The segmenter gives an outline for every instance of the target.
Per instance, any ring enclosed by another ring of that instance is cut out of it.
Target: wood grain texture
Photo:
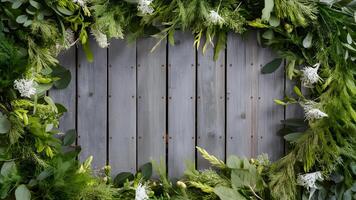
[[[137,117],[138,138],[137,149],[137,161],[139,166],[152,160],[165,162],[166,152],[166,87],[167,83],[166,78],[167,74],[166,63],[166,42],[162,41],[152,54],[151,49],[158,41],[152,38],[145,38],[137,41],[137,94],[138,98]]]
[[[94,62],[88,62],[82,49],[79,50],[78,59],[79,66],[78,71],[78,124],[78,143],[82,148],[82,152],[80,155],[80,160],[84,160],[91,155],[95,157],[91,166],[95,169],[100,168],[106,165],[107,155],[107,49],[100,48],[92,38],[90,41],[91,47],[94,57]]]
[[[274,103],[273,99],[283,99],[284,95],[284,71],[282,66],[277,70],[273,73],[269,74],[261,74],[260,71],[264,65],[276,58],[276,56],[271,49],[264,48],[258,47],[258,58],[255,65],[258,70],[258,98],[256,99],[257,103],[258,116],[257,119],[258,127],[256,136],[258,137],[257,154],[267,153],[272,161],[276,160],[282,156],[284,151],[284,147],[283,138],[276,133],[282,128],[281,122],[284,118],[284,107]]]
[[[136,172],[136,44],[134,43],[129,45],[123,40],[113,40],[109,47],[109,58],[108,62],[109,66],[108,80],[109,84],[108,86],[109,98],[108,104],[109,128],[109,163],[112,168],[112,174],[115,175],[123,171]]]
[[[67,109],[67,111],[60,120],[59,129],[64,132],[71,129],[76,129],[76,47],[74,46],[68,50],[61,52],[58,58],[61,65],[70,70],[71,74],[71,81],[67,88],[59,90],[57,89],[52,89],[49,93],[55,102],[64,105]]]
[[[217,61],[213,61],[213,48],[208,48],[204,55],[200,48],[198,52],[197,85],[197,92],[198,96],[197,103],[197,145],[205,149],[212,154],[223,160],[225,159],[225,53],[222,51]],[[209,166],[207,162],[198,154],[197,163],[198,170]]]
[[[195,81],[196,77],[195,54],[194,39],[192,35],[187,33],[177,32],[175,36],[176,42],[175,46],[169,46],[168,61],[168,89],[168,133],[169,137],[168,152],[168,156],[169,176],[177,178],[182,176],[184,171],[186,168],[185,161],[195,161]]]
[[[226,151],[228,155],[236,155],[240,156],[251,157],[251,146],[252,124],[252,102],[251,98],[253,89],[251,84],[252,70],[250,63],[247,63],[247,54],[248,48],[251,48],[243,38],[235,34],[228,34],[227,53],[227,101],[227,108],[226,112],[227,116],[227,138]]]

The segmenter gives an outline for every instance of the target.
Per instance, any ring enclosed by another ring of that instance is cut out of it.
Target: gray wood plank
[[[108,81],[109,99],[108,103],[109,129],[109,163],[112,168],[112,174],[115,175],[124,171],[136,172],[136,44],[127,44],[127,42],[123,40],[113,40],[109,48],[109,58],[108,62],[109,66]]]
[[[252,116],[252,73],[252,68],[250,64],[250,59],[247,60],[247,56],[251,56],[245,51],[252,50],[245,39],[235,34],[228,34],[227,53],[227,94],[227,111],[227,138],[226,151],[228,155],[235,155],[247,157],[251,157]]]
[[[168,103],[168,132],[169,138],[168,149],[168,155],[169,177],[173,177],[177,178],[182,176],[184,171],[186,168],[185,161],[195,161],[195,83],[196,75],[195,56],[194,37],[188,33],[177,32],[175,36],[176,42],[175,46],[169,46],[168,61],[168,85],[169,89],[168,94],[169,94]]]
[[[139,166],[152,160],[158,162],[162,161],[165,162],[166,152],[166,82],[167,71],[166,66],[166,43],[164,40],[151,54],[151,49],[157,42],[157,40],[153,38],[145,38],[137,41],[137,94],[138,98],[137,117],[138,138],[137,149],[137,161]]]
[[[76,129],[76,47],[74,46],[68,50],[62,51],[58,57],[60,64],[70,70],[71,74],[71,81],[67,88],[61,90],[57,89],[52,89],[49,93],[55,102],[64,105],[67,109],[67,111],[60,120],[59,129],[63,132],[72,129]]]
[[[198,96],[197,103],[197,145],[205,149],[210,153],[221,159],[225,160],[225,52],[221,52],[219,59],[215,62],[213,59],[213,48],[208,48],[204,56],[200,48],[198,52],[197,85],[197,92]],[[208,167],[208,163],[198,154],[197,167],[200,169]]]
[[[258,60],[254,66],[257,71],[258,75],[258,96],[257,100],[258,114],[257,120],[258,124],[257,135],[258,137],[257,154],[267,153],[272,161],[276,160],[282,156],[284,151],[284,147],[283,138],[276,133],[282,128],[281,122],[280,121],[284,119],[284,107],[274,103],[273,99],[282,99],[284,96],[284,73],[283,66],[273,73],[269,74],[261,74],[260,71],[263,66],[277,57],[272,50],[266,48],[258,47]]]
[[[77,117],[78,115],[78,143],[82,148],[82,152],[80,156],[80,160],[84,160],[90,155],[95,156],[92,165],[94,169],[102,167],[106,165],[107,145],[107,49],[100,48],[93,39],[90,39],[91,48],[94,55],[94,61],[90,63],[87,60],[85,54],[80,47],[78,58],[79,67],[78,70],[78,109]]]

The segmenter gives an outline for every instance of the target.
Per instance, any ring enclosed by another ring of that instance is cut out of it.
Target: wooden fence
[[[295,110],[285,110],[282,106],[274,105],[273,98],[283,98],[285,89],[289,85],[285,82],[283,67],[273,74],[263,75],[260,72],[261,67],[275,58],[272,52],[257,45],[255,34],[250,34],[243,38],[234,34],[229,35],[226,49],[215,63],[213,59],[213,48],[208,49],[205,55],[193,46],[193,36],[187,33],[177,32],[175,46],[167,45],[164,40],[152,54],[150,50],[158,41],[152,38],[141,39],[131,45],[119,39],[112,41],[108,49],[101,49],[93,41],[91,44],[94,56],[94,62],[88,62],[82,50],[73,48],[59,56],[61,63],[72,71],[72,81],[68,89],[50,91],[55,101],[65,104],[69,109],[62,120],[61,129],[76,129],[78,134],[77,142],[82,148],[81,160],[93,154],[94,158],[93,167],[98,168],[110,163],[114,174],[123,171],[135,171],[138,166],[151,160],[166,162],[169,175],[175,177],[181,176],[185,168],[185,161],[195,161],[198,168],[208,167],[207,163],[196,153],[195,146],[203,147],[209,152],[224,160],[229,155],[234,154],[249,157],[267,152],[272,160],[279,158],[284,152],[283,139],[276,133],[281,127],[280,121],[295,114]]]

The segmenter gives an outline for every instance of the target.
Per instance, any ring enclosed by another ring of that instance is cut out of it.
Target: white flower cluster
[[[81,7],[85,7],[86,5],[86,0],[73,0],[73,2],[81,6]]]
[[[209,15],[208,17],[208,21],[213,24],[218,25],[222,25],[224,23],[224,19],[218,14],[219,13],[213,10],[211,10]]]
[[[19,79],[14,81],[14,88],[19,91],[19,92],[22,97],[26,97],[29,98],[33,95],[36,94],[35,82],[31,79]]]
[[[95,29],[92,28],[91,31],[92,35],[96,38],[95,39],[100,47],[103,48],[105,48],[109,46],[108,39],[107,41],[107,36],[99,30]]]
[[[311,100],[303,105],[303,107],[305,114],[305,118],[308,120],[312,120],[324,118],[324,117],[328,117],[328,115],[317,108],[316,107],[317,104]]]
[[[151,3],[154,1],[152,0],[139,0],[137,8],[141,13],[145,15],[148,14],[152,14],[154,11],[153,6],[152,8]]]
[[[136,189],[135,200],[148,200],[149,198],[147,194],[146,188],[144,184],[143,186],[140,182]]]
[[[309,88],[313,87],[313,83],[314,84],[321,80],[321,78],[318,74],[318,70],[320,66],[320,63],[318,63],[313,66],[314,67],[309,66],[305,67],[301,70],[302,74],[301,80],[304,87],[309,87]]]
[[[299,175],[297,179],[297,184],[306,188],[309,190],[310,189],[317,189],[318,187],[316,185],[316,181],[322,181],[324,180],[320,171],[317,171],[317,172],[302,174],[304,175]]]

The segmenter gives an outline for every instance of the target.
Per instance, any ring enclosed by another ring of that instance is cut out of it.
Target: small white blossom
[[[320,66],[320,63],[316,63],[313,67],[307,66],[309,67],[305,67],[301,70],[302,74],[301,80],[304,87],[313,87],[313,83],[314,84],[321,80],[321,78],[318,74],[318,70]]]
[[[103,33],[100,31],[96,29],[91,29],[91,32],[92,34],[95,38],[98,44],[101,48],[105,48],[109,46],[109,44],[107,40],[107,36]]]
[[[328,115],[320,110],[321,109],[316,108],[317,105],[318,104],[312,101],[310,101],[302,105],[305,113],[305,117],[307,120],[311,120],[320,119],[326,117],[328,117]]]
[[[36,94],[36,90],[34,81],[31,79],[19,79],[14,81],[14,88],[19,91],[19,92],[22,97],[26,97],[29,98],[33,95]]]
[[[322,181],[324,180],[322,176],[321,172],[318,171],[318,172],[309,173],[301,175],[298,176],[297,180],[297,184],[304,187],[308,190],[310,194],[309,195],[309,200],[310,200],[315,192],[318,188],[316,184],[316,181]]]
[[[141,13],[145,15],[148,14],[152,14],[154,11],[153,6],[152,8],[151,4],[153,0],[139,0],[137,8]]]
[[[208,21],[212,23],[213,24],[218,25],[222,25],[224,23],[224,19],[218,14],[219,13],[213,10],[211,10],[209,15],[208,17]]]
[[[149,198],[147,194],[146,187],[140,183],[136,189],[136,191],[135,200],[148,200]]]
[[[85,7],[86,5],[86,0],[73,0],[74,3],[76,3],[82,7]]]

